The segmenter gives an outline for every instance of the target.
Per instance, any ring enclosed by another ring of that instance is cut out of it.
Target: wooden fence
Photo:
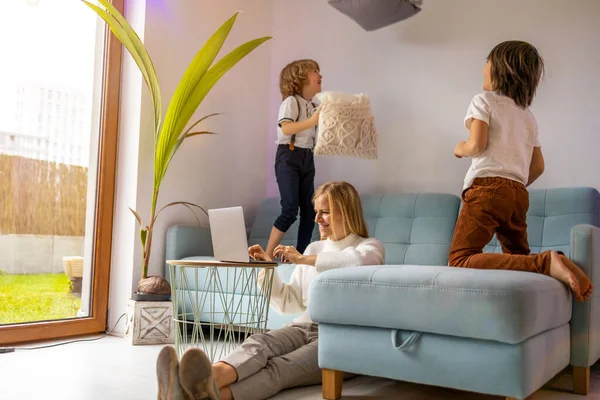
[[[44,161],[16,156],[12,156],[0,154],[0,234],[21,234],[71,236],[84,236],[86,209],[87,168]]]

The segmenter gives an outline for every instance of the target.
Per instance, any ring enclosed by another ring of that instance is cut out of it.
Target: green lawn
[[[0,324],[62,319],[75,317],[81,302],[80,298],[70,294],[70,282],[67,276],[63,274],[26,275],[0,275]]]

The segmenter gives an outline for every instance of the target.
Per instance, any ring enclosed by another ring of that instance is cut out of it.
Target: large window
[[[0,78],[0,344],[103,331],[106,321],[114,181],[121,46],[106,30],[103,22],[80,0],[9,0],[0,2],[0,52],[3,56]],[[122,11],[124,0],[113,0],[113,4]]]

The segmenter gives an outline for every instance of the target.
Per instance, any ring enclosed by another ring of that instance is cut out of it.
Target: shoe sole
[[[219,400],[218,392],[215,392],[215,387],[212,376],[212,364],[204,352],[197,348],[192,348],[185,352],[181,360],[179,370],[179,379],[184,392],[193,400]]]
[[[158,400],[170,400],[173,398],[175,385],[175,379],[177,379],[177,367],[178,363],[177,354],[174,348],[170,346],[167,346],[162,348],[157,359],[157,364],[156,368],[158,385]]]

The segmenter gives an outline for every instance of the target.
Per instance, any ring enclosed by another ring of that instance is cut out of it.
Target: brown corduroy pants
[[[550,267],[550,251],[539,254],[531,255],[527,237],[526,215],[529,207],[529,195],[525,185],[509,179],[493,177],[495,178],[476,178],[471,187],[463,192],[463,205],[457,221],[449,254],[449,266],[479,269],[496,269],[535,272],[548,275]],[[495,233],[504,253],[482,253],[483,249]]]

